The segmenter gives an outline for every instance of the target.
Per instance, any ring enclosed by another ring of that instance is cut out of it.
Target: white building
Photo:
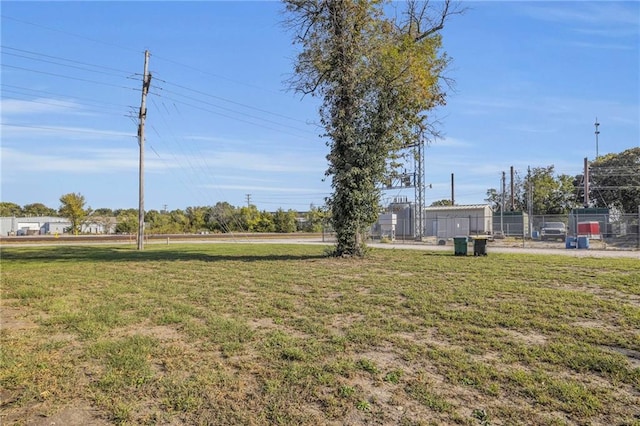
[[[425,236],[430,237],[436,237],[439,239],[446,239],[461,236],[486,235],[492,233],[493,213],[489,204],[479,204],[477,205],[466,205],[444,206],[429,207],[425,208]]]
[[[48,216],[32,217],[0,217],[0,235],[5,236],[32,235],[47,235],[62,234],[68,231],[72,224],[67,218]],[[89,217],[81,226],[81,233],[100,234],[110,234],[115,233],[116,223],[115,217]]]

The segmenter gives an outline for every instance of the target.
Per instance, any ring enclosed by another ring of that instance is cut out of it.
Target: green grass
[[[125,246],[73,246],[2,248],[2,325],[0,347],[0,423],[24,424],[77,407],[92,407],[91,420],[120,424],[439,424],[486,425],[491,424],[556,425],[591,424],[640,425],[640,265],[637,259],[604,259],[520,254],[458,257],[452,253],[373,249],[365,260],[326,258],[324,246],[257,244],[187,244],[183,245],[148,245],[142,253]]]

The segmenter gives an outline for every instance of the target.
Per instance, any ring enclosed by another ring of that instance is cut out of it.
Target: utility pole
[[[527,199],[528,211],[529,218],[528,222],[529,226],[529,236],[532,237],[532,233],[533,205],[533,183],[531,179],[531,170],[529,165],[528,170],[528,175],[527,179],[528,183],[528,195]]]
[[[510,168],[510,210],[513,211],[515,210],[515,204],[514,183],[514,168],[512,165]]]
[[[249,209],[251,205],[251,194],[246,194],[247,206]]]
[[[149,51],[146,49],[145,54],[141,104],[139,114],[138,141],[139,143],[139,220],[138,227],[137,250],[143,250],[144,246],[144,143],[145,139],[144,128],[147,110],[146,105],[146,98],[149,90],[151,79],[151,75],[148,71]]]
[[[504,171],[502,173],[501,186],[502,186],[501,207],[501,233],[503,237],[504,235],[504,214],[505,204],[506,182],[506,175]]]
[[[424,234],[424,219],[425,197],[424,168],[424,135],[423,131],[420,131],[415,149],[417,154],[415,158],[416,165],[414,178],[415,202],[416,200],[415,206],[416,210],[414,230],[416,240],[422,241]]]
[[[598,136],[600,133],[598,129],[599,125],[597,117],[596,116],[596,120],[594,124],[595,126],[595,133],[596,151],[596,160],[597,160],[599,156],[598,143]]]
[[[586,156],[584,159],[584,171],[583,175],[584,193],[584,207],[588,209],[590,201],[589,196],[589,178],[590,180],[589,173],[588,159]]]
[[[454,190],[454,173],[451,173],[451,205],[453,206],[455,205]]]

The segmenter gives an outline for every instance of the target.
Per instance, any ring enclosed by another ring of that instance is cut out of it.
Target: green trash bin
[[[466,256],[467,254],[467,237],[454,237],[454,254],[457,256]]]
[[[487,255],[486,248],[487,242],[487,238],[481,238],[475,237],[473,241],[474,241],[474,256],[485,256]]]

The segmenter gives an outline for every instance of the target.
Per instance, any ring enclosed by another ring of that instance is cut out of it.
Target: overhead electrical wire
[[[58,93],[40,90],[36,90],[17,86],[7,85],[3,83],[0,86],[5,87],[1,90],[3,94],[8,93],[31,97],[40,96],[34,99],[19,99],[19,100],[36,102],[40,103],[44,103],[43,99],[50,99],[53,101],[72,102],[78,107],[86,107],[91,108],[92,111],[109,112],[121,111],[131,108],[131,106],[106,102],[96,101],[95,99],[91,99],[74,96],[65,95]],[[60,98],[50,98],[42,97],[42,94],[55,96]],[[52,105],[57,105],[56,103],[52,103]],[[18,89],[20,90],[13,90],[13,88]],[[4,95],[3,98],[7,99]]]
[[[10,65],[3,63],[0,66],[13,69],[17,69],[45,75],[49,75],[57,77],[96,84],[106,86],[113,87],[130,90],[139,91],[139,88],[135,88],[109,83],[77,77],[37,70],[29,68]]]
[[[100,108],[94,105],[89,105],[73,102],[69,105],[69,100],[63,99],[44,98],[30,99],[26,99],[14,97],[10,98],[3,95],[3,99],[6,101],[11,101],[11,100],[35,104],[48,105],[59,108],[63,108],[71,110],[81,111],[81,113],[98,113],[110,115],[126,116],[121,109],[116,111],[114,108]],[[4,90],[4,92],[25,96],[25,94],[21,92],[10,90]]]
[[[297,122],[307,125],[308,123],[298,118],[291,117],[283,114],[272,112],[267,110],[242,103],[238,102],[215,95],[214,95],[198,90],[164,80],[162,80],[163,83],[175,86],[194,93],[200,94],[204,96],[209,97],[216,99],[246,108],[271,115]],[[164,90],[170,93],[175,93],[165,89]]]
[[[181,104],[203,111],[221,116],[227,118],[255,126],[278,132],[292,136],[299,137],[306,137],[299,134],[293,133],[289,131],[285,131],[274,127],[258,123],[245,119],[215,111],[210,109],[177,99],[170,97],[164,96],[154,91],[150,91],[150,94],[158,97],[164,99],[171,101],[175,103]],[[262,118],[262,121],[269,122],[274,123],[272,124],[283,126],[282,124],[268,120]],[[256,118],[246,114],[242,114],[248,116],[251,118]],[[199,101],[199,102],[207,103],[203,101]],[[289,125],[284,127],[290,127]]]
[[[62,33],[70,36],[90,41],[96,43],[110,46],[118,48],[124,50],[130,51],[138,53],[142,53],[141,51],[129,47],[116,44],[110,42],[106,42],[102,40],[95,39],[67,31],[23,20],[19,19],[6,15],[0,15],[1,18],[40,28],[50,31]]]
[[[106,67],[86,63],[62,58],[39,54],[45,57],[55,58],[77,64],[81,64],[95,68],[102,68],[100,69],[93,69],[76,65],[57,62],[52,60],[32,57],[9,52],[3,52],[4,55],[46,63],[79,70],[108,75],[120,77],[122,74],[127,75],[133,75],[134,73],[123,71],[117,71],[118,73],[111,71]],[[23,52],[27,52],[20,49],[16,49],[8,48],[10,49]],[[8,47],[2,47],[5,49]]]
[[[153,81],[160,81],[166,85],[201,97],[190,96],[177,90],[158,89],[172,96],[156,93],[160,100],[172,102],[175,109],[179,114],[178,105],[183,105],[251,125],[306,139],[319,136],[312,131],[294,126],[289,123],[273,120],[216,104],[201,98],[209,98],[291,122],[303,123],[306,127],[310,124],[296,118],[219,96],[178,84],[157,79]],[[114,68],[14,47],[2,45],[3,54],[7,56],[74,69],[84,72],[120,77],[134,75],[126,71]],[[65,75],[19,64],[2,64],[5,69],[14,69],[110,87],[122,88],[136,92],[140,89],[77,76]],[[203,155],[194,155],[184,157],[187,162],[187,170],[191,170],[191,180],[195,176],[208,176],[212,170]],[[172,63],[205,74],[241,85],[257,89],[277,93],[266,88],[211,73],[161,56],[153,55],[155,59]],[[143,52],[125,47],[61,30],[2,15],[3,19],[7,19],[52,31],[63,33],[97,43],[113,46],[138,53]],[[80,133],[92,133],[113,136],[114,133],[67,128],[7,123],[1,125],[59,131],[72,131]],[[6,92],[12,92],[7,87],[31,91],[29,93],[42,93],[74,99],[83,99],[52,92],[40,91],[3,84]],[[160,120],[170,129],[173,136],[171,140],[184,151],[184,146],[192,148],[191,144],[180,144],[180,139],[173,134],[167,116]],[[24,101],[48,104],[48,100],[34,99]],[[199,159],[204,165],[190,163],[189,157]],[[161,160],[166,162],[151,144],[150,148]],[[163,101],[161,106],[166,114],[171,114]],[[160,131],[151,125],[152,130],[162,139]],[[112,104],[116,109],[124,106]],[[227,115],[216,110],[227,111]],[[135,108],[128,106],[122,110]],[[156,105],[158,112],[163,110]],[[54,99],[52,105],[58,105]],[[108,103],[96,103],[103,106]],[[211,108],[204,108],[200,105],[205,105]],[[297,132],[310,135],[303,136]],[[184,102],[185,98],[192,102]]]
[[[157,110],[162,122],[168,129],[172,136],[172,140],[177,143],[183,153],[184,158],[186,159],[189,167],[195,176],[200,178],[204,175],[208,175],[209,164],[206,164],[205,156],[192,154],[191,155],[187,154],[183,146],[173,132],[169,124],[169,120],[165,117],[163,111],[158,106],[156,102],[152,98],[152,104]],[[192,185],[187,185],[182,182],[187,189],[193,192],[194,188],[202,188],[207,182],[203,182],[197,183],[192,176],[188,176],[192,183]],[[204,163],[206,167],[201,168],[202,173],[199,173],[191,162],[189,157],[198,158]],[[233,233],[228,223],[223,222],[219,222],[224,231],[227,233],[233,234]],[[243,229],[242,224],[234,217],[238,229]],[[153,131],[159,136],[160,140],[164,139],[154,127]],[[164,109],[167,114],[170,114],[169,109],[163,104]],[[175,161],[179,163],[180,161],[177,156],[173,154]],[[162,158],[155,150],[154,151],[159,158]],[[202,190],[199,192],[206,193],[206,191]],[[167,164],[169,164],[163,159],[161,159]],[[170,171],[174,169],[169,167]],[[209,205],[213,205],[212,201]],[[179,111],[176,106],[176,111]],[[204,198],[208,201],[207,197]]]
[[[305,133],[313,134],[309,130],[283,123],[244,112],[218,105],[208,101],[167,89],[163,87],[159,87],[152,91],[151,94],[176,102],[182,103],[186,105],[195,107],[194,105],[187,102],[164,95],[164,92],[197,102],[225,111],[237,114],[267,123]],[[289,120],[293,120],[304,123],[304,121],[286,116],[281,114],[270,112],[266,110],[223,98],[193,89],[188,88],[174,84],[175,86],[184,88],[189,91],[203,95],[212,98],[217,99],[250,109],[271,115],[285,118]],[[205,109],[207,111],[215,113],[229,118],[233,117]],[[295,134],[288,133],[295,136],[301,136]],[[163,79],[159,81],[166,83]],[[256,123],[247,122],[255,125]],[[277,129],[270,128],[272,131]]]

